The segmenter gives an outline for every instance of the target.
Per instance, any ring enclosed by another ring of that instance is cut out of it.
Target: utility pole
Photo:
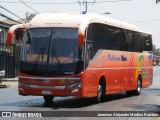
[[[86,5],[86,9],[85,10],[87,14],[88,9],[87,11],[88,4],[87,0],[85,4]]]
[[[85,5],[85,11],[82,11],[83,14],[84,12],[87,13],[88,11],[88,6],[89,4],[93,4],[97,1],[94,0],[93,2],[88,2],[87,0],[83,0],[83,2],[82,2],[78,0],[79,5],[81,6],[81,4]]]

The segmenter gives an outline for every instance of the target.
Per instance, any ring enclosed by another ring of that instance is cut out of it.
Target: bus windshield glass
[[[43,75],[55,75],[70,74],[74,74],[80,72],[82,69],[83,64],[82,59],[82,49],[78,44],[78,29],[68,28],[37,28],[35,29],[30,29],[26,30],[24,37],[24,41],[23,45],[22,50],[21,69],[20,67],[21,72],[36,75],[42,74],[43,72]]]

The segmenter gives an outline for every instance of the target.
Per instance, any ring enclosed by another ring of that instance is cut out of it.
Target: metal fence
[[[0,44],[0,71],[5,70],[5,78],[13,78],[17,76],[18,76],[19,65],[20,57],[20,46],[17,46],[14,44],[8,46],[7,44],[1,43]]]

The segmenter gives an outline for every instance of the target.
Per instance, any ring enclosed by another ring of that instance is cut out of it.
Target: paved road
[[[160,112],[160,67],[155,65],[154,70],[154,78],[153,85],[148,88],[142,90],[142,92],[140,96],[138,96],[126,97],[125,93],[116,94],[114,95],[107,95],[103,103],[98,104],[94,104],[94,102],[92,102],[92,99],[88,99],[73,97],[57,97],[55,98],[53,103],[49,104],[45,103],[42,97],[36,96],[19,96],[17,92],[17,87],[2,89],[0,89],[0,111],[156,111]],[[139,119],[147,119],[160,120],[158,117],[154,117],[150,118],[136,118]],[[127,117],[123,117],[125,118],[120,118],[122,119],[131,120],[135,118]],[[118,119],[116,118],[109,118],[112,119]],[[98,118],[101,119],[106,119],[104,118]],[[71,118],[66,118],[69,119]],[[90,118],[85,118],[88,119]]]

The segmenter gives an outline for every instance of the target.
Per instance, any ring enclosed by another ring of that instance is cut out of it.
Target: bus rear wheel
[[[140,76],[138,76],[137,85],[137,86],[136,90],[126,91],[126,95],[129,96],[136,95],[140,95],[142,86],[142,81]]]
[[[54,96],[43,96],[43,97],[46,103],[47,102],[52,102],[54,98]]]
[[[133,95],[140,95],[141,91],[142,85],[141,77],[139,76],[138,75],[137,88],[136,90],[133,90]]]

